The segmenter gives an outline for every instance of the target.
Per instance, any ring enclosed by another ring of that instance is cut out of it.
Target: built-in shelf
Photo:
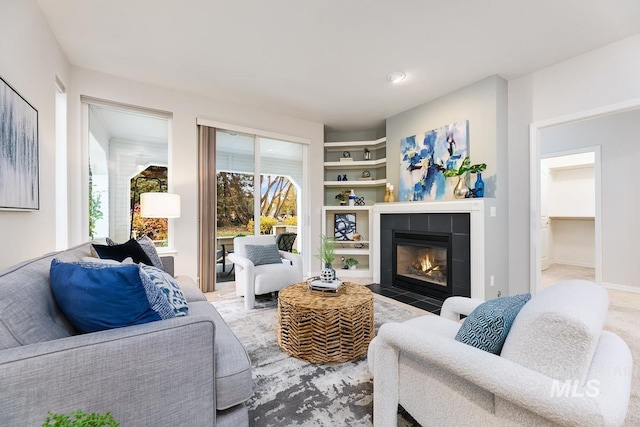
[[[591,220],[595,220],[595,216],[550,216],[548,217],[552,220],[584,220],[586,221]]]
[[[323,206],[322,211],[323,218],[322,225],[322,233],[328,237],[335,245],[335,258],[332,264],[337,273],[338,277],[342,275],[354,277],[372,277],[371,263],[371,248],[370,243],[373,231],[371,224],[372,218],[371,212],[373,206]],[[360,240],[335,240],[335,216],[338,214],[353,214],[355,228],[354,239],[356,233],[360,235]],[[353,269],[344,270],[342,257],[347,258],[355,258],[359,263],[354,271]]]
[[[353,161],[323,162],[326,169],[347,169],[363,168],[361,169],[371,168],[386,167],[386,158],[375,159],[377,160]]]
[[[336,248],[335,250],[335,254],[338,255],[369,255],[370,251],[368,248]]]
[[[376,140],[360,141],[331,142],[325,142],[324,146],[327,151],[342,151],[346,148],[365,147],[369,147],[375,149],[384,148],[386,145],[386,137],[383,137]]]
[[[345,188],[356,187],[368,187],[385,186],[387,181],[384,179],[379,179],[377,180],[359,180],[337,181],[324,181],[324,186],[329,187],[341,187]]]

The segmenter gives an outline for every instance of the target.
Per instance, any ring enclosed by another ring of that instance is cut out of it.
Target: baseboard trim
[[[615,290],[630,292],[635,293],[639,293],[640,295],[640,288],[626,285],[615,284],[611,283],[602,282],[601,285],[605,288]]]

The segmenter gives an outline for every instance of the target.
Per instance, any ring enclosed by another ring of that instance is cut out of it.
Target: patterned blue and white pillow
[[[465,320],[455,338],[456,340],[494,354],[500,354],[503,346],[512,324],[520,310],[531,298],[531,294],[527,293],[513,296],[508,296],[487,301],[478,306]]]
[[[282,260],[278,248],[276,244],[271,244],[269,245],[245,245],[246,257],[252,261],[255,266],[263,265],[268,264],[281,264]]]
[[[188,304],[184,295],[176,281],[167,273],[157,268],[151,266],[141,265],[141,274],[142,282],[151,283],[163,293],[171,306],[176,317],[185,316],[188,314]]]
[[[160,258],[154,243],[148,236],[145,235],[137,239],[138,242],[151,261],[153,266],[161,270],[164,270],[164,266]]]

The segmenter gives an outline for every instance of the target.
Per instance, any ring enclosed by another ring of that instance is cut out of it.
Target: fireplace
[[[375,257],[378,267],[379,276],[373,278],[381,287],[398,288],[403,291],[414,293],[436,300],[442,301],[450,296],[472,296],[471,235],[471,214],[466,212],[392,212],[379,214],[375,220],[379,234],[379,242],[375,249]],[[390,209],[396,210],[410,207],[441,205],[437,201],[423,204],[411,203],[381,205],[377,206],[379,210]],[[475,280],[479,288],[485,288],[479,274]],[[425,261],[418,260],[425,252],[431,252]],[[481,259],[484,254],[480,252],[476,257]],[[475,293],[482,299],[483,293]],[[432,265],[423,267],[428,261]],[[403,261],[403,258],[410,258],[410,261]],[[401,263],[397,263],[399,254]]]
[[[442,300],[452,295],[451,271],[452,263],[451,233],[425,232],[420,232],[405,230],[393,230],[392,237],[392,278],[395,286],[410,291]]]

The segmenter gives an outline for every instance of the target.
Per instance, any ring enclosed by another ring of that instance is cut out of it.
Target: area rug
[[[317,365],[286,355],[277,344],[277,302],[275,298],[258,298],[255,310],[245,311],[242,299],[235,298],[212,303],[247,349],[253,364],[254,396],[248,401],[250,426],[372,426],[372,401],[373,381],[366,364],[366,358],[342,364]],[[430,315],[425,311],[376,295],[374,299],[374,318],[376,331],[384,322],[400,322],[421,315]],[[402,410],[398,417],[398,426],[415,426],[413,420]]]

